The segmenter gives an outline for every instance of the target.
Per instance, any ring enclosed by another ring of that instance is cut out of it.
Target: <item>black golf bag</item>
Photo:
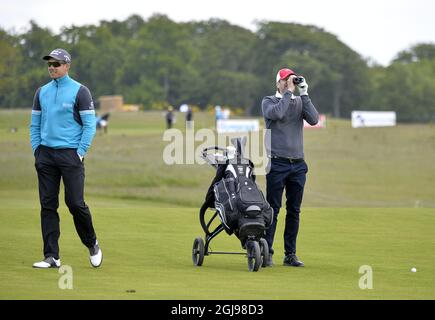
[[[266,260],[269,256],[269,249],[267,241],[263,238],[265,234],[265,230],[271,225],[273,217],[273,211],[255,182],[254,166],[251,161],[243,157],[243,147],[246,143],[246,138],[235,138],[231,140],[234,147],[221,148],[216,146],[203,149],[201,155],[204,160],[216,169],[216,174],[207,192],[205,201],[200,209],[199,218],[201,226],[205,233],[205,242],[201,236],[194,238],[192,250],[192,259],[195,266],[202,266],[205,257],[214,254],[244,254],[246,253],[212,251],[209,247],[211,240],[224,230],[230,235],[234,233],[241,242],[242,248],[246,250],[249,271],[258,271],[260,266],[267,267]],[[211,229],[212,223],[218,215],[221,222],[214,230]],[[211,219],[206,219],[207,214],[211,214]]]
[[[210,203],[214,199],[214,206],[218,213],[223,226],[226,232],[231,235],[233,232],[240,240],[243,247],[248,239],[259,241],[264,235],[266,229],[271,225],[273,217],[273,211],[263,194],[255,182],[254,165],[250,160],[243,158],[241,140],[233,141],[237,147],[236,156],[232,159],[227,159],[223,164],[218,164],[216,177],[210,187],[207,199]],[[213,195],[209,194],[213,190]]]

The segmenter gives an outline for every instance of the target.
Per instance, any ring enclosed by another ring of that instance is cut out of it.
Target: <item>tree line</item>
[[[204,109],[217,105],[243,109],[246,115],[260,115],[262,97],[275,93],[275,77],[277,70],[283,67],[289,67],[306,77],[310,86],[310,95],[321,113],[348,118],[352,110],[397,110],[398,121],[415,122],[435,121],[435,44],[422,43],[398,53],[394,61],[386,67],[372,63],[350,48],[335,36],[316,26],[266,21],[260,22],[254,32],[218,19],[211,19],[207,21],[176,23],[164,15],[156,14],[145,20],[140,15],[133,15],[124,20],[100,21],[98,25],[63,27],[58,34],[31,21],[28,31],[18,34],[0,29],[0,108],[30,107],[35,90],[49,80],[45,63],[40,59],[54,48],[62,47],[70,52],[73,60],[70,75],[87,86],[93,94],[95,100],[102,95],[122,94],[126,103],[140,104],[144,110],[160,108],[169,105],[178,106],[185,103]]]

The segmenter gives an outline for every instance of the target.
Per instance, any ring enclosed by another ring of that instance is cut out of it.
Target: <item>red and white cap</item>
[[[279,70],[276,76],[276,82],[278,82],[287,78],[288,76],[293,75],[297,75],[293,70],[286,68],[284,68]]]

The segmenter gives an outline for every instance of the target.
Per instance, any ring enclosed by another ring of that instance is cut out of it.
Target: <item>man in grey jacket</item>
[[[311,125],[317,124],[319,115],[308,95],[308,84],[304,78],[296,75],[291,69],[285,68],[278,71],[276,78],[276,86],[277,90],[275,95],[264,97],[262,101],[262,110],[265,121],[266,128],[270,129],[266,134],[266,152],[270,159],[268,171],[266,176],[267,188],[267,200],[274,211],[273,223],[266,232],[266,239],[268,243],[270,255],[266,265],[272,266],[273,244],[278,215],[281,205],[283,191],[286,190],[286,215],[284,235],[284,246],[285,252],[284,265],[299,267],[304,265],[296,255],[296,243],[299,227],[299,217],[308,167],[304,160],[303,141],[303,128],[305,119]]]

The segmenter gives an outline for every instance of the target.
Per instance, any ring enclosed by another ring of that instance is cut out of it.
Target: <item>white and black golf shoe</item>
[[[103,258],[102,250],[100,248],[98,244],[98,241],[96,241],[96,243],[93,247],[89,248],[90,256],[90,262],[92,266],[96,268],[101,266]]]
[[[61,266],[61,262],[60,259],[55,259],[52,257],[48,257],[43,260],[39,262],[35,262],[33,265],[33,268],[58,268]]]

